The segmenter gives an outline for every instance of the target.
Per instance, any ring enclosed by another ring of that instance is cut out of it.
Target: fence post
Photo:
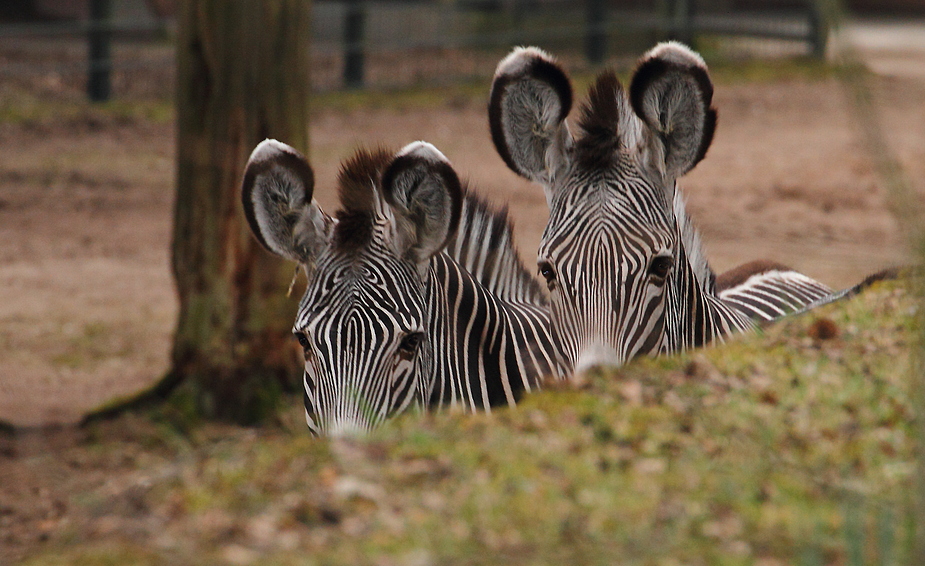
[[[694,49],[694,26],[693,22],[695,10],[695,0],[679,0],[678,15],[680,22],[678,36],[678,40]]]
[[[587,0],[586,7],[586,27],[585,50],[586,57],[591,64],[602,64],[606,56],[607,28],[607,14],[605,0]]]
[[[667,14],[669,22],[669,30],[668,35],[670,39],[679,41],[693,47],[694,26],[693,21],[695,8],[694,4],[695,0],[669,0],[667,8]]]
[[[824,58],[828,39],[829,29],[827,18],[818,0],[808,0],[809,40],[811,44],[812,52],[813,56],[820,59]]]
[[[111,68],[111,0],[90,0],[90,23],[88,35],[88,66],[88,96],[92,102],[104,102],[110,98],[111,90],[110,74]]]
[[[364,81],[364,48],[363,44],[365,23],[365,7],[362,0],[347,0],[346,5],[346,12],[344,18],[344,33],[343,40],[344,58],[343,81],[346,88],[362,88]]]

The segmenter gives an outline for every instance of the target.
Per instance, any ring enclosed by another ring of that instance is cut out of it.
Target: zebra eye
[[[294,334],[299,343],[303,350],[303,357],[305,362],[308,363],[313,362],[315,355],[309,339],[305,332],[295,332]]]
[[[663,285],[673,265],[673,258],[669,256],[658,256],[653,259],[649,267],[648,272],[649,276],[653,279],[653,283],[659,285]]]
[[[399,351],[404,354],[412,355],[416,352],[423,340],[423,333],[415,332],[406,334],[399,345]]]
[[[557,283],[557,276],[555,271],[551,264],[544,261],[538,262],[539,272],[546,281],[547,286],[550,291],[555,290]]]

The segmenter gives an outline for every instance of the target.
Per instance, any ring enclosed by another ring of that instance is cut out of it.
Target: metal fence
[[[489,75],[500,57],[514,45],[534,44],[556,53],[572,69],[581,69],[636,56],[656,41],[671,38],[687,41],[715,56],[735,57],[750,54],[823,54],[827,30],[813,0],[791,2],[788,9],[740,9],[731,0],[584,0],[495,0],[419,1],[357,0],[315,1],[313,10],[312,73],[313,89],[318,92],[360,88],[384,89],[451,83]],[[82,21],[51,24],[0,25],[0,58],[5,86],[0,86],[0,94],[15,88],[67,97],[86,96],[95,99],[172,96],[174,68],[173,27],[171,20],[113,14],[108,1],[94,1],[96,17]]]

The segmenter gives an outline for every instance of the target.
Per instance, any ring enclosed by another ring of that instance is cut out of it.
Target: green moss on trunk
[[[247,1],[233,2],[186,2],[179,13],[177,117],[177,193],[173,239],[173,268],[180,300],[180,314],[174,344],[172,373],[182,381],[204,415],[251,423],[265,416],[281,391],[294,390],[299,384],[298,357],[289,344],[289,329],[297,301],[284,298],[293,268],[263,252],[251,236],[240,209],[239,184],[249,152],[264,138],[275,137],[305,152],[308,144],[309,3],[300,0]]]

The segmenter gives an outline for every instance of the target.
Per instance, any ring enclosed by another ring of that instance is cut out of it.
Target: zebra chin
[[[329,425],[324,432],[326,436],[334,438],[343,438],[360,437],[369,433],[372,427],[367,424],[351,421],[344,420],[335,422]]]
[[[624,357],[612,347],[601,343],[587,345],[581,349],[576,357],[574,367],[574,374],[582,373],[596,368],[611,367],[617,367],[622,365],[627,361]]]
[[[369,433],[376,426],[371,423],[365,422],[355,419],[339,419],[326,422],[322,424],[307,411],[305,411],[306,421],[309,429],[313,436],[320,437],[346,438],[363,436]]]

